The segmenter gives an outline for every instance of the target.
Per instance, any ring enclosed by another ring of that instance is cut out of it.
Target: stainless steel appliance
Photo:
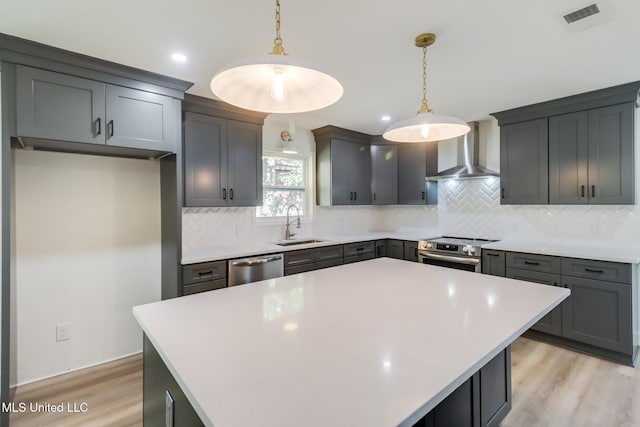
[[[233,286],[273,278],[282,277],[284,273],[284,267],[283,254],[273,254],[270,255],[255,257],[229,260],[228,265],[228,286]]]
[[[475,272],[481,272],[481,245],[496,241],[494,240],[453,237],[446,236],[437,238],[419,241],[418,248],[418,260],[422,263],[446,267]]]

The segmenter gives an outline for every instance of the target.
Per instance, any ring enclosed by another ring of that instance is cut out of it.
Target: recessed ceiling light
[[[381,120],[384,121],[390,121],[391,117],[387,115],[385,115],[381,117]]]
[[[175,53],[171,55],[172,60],[176,61],[174,62],[178,62],[182,63],[187,61],[187,57],[183,54],[179,53]]]

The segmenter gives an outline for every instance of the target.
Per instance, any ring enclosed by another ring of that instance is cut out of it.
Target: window
[[[300,216],[308,217],[310,213],[308,184],[309,180],[308,173],[309,157],[301,156],[277,154],[264,154],[263,159],[263,205],[256,209],[256,218],[265,218],[286,217],[288,206],[295,205],[300,211]],[[291,212],[297,214],[295,210]]]

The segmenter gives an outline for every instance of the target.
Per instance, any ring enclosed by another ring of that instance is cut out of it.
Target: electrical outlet
[[[59,342],[69,340],[71,339],[71,322],[64,322],[56,325],[56,341]]]

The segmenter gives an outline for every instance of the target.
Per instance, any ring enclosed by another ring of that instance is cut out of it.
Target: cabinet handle
[[[376,255],[379,256],[380,256],[381,246],[377,246],[376,251]]]
[[[418,257],[418,248],[416,248],[418,247],[414,248],[414,256],[417,257]]]
[[[354,192],[354,200],[357,200],[357,192]]]
[[[96,121],[96,126],[97,130],[96,131],[96,135],[101,135],[102,131],[101,126],[101,118],[98,118]]]
[[[376,198],[376,192],[373,192],[373,199],[375,202]]]
[[[223,191],[223,200],[226,200],[227,198],[227,193],[226,188],[223,188],[222,193]]]
[[[503,188],[501,188],[501,198],[504,199],[505,197],[505,189]]]
[[[112,137],[114,136],[114,121],[112,120],[108,122],[109,130],[109,136]]]
[[[583,185],[581,185],[581,197],[585,197],[585,186]]]
[[[540,265],[540,263],[539,262],[527,261],[525,259],[524,264],[531,265]]]
[[[426,197],[425,191],[422,191],[421,195],[422,194],[421,198],[422,196],[422,200],[425,200],[425,195]]]
[[[353,201],[353,192],[350,192],[350,201]]]
[[[592,185],[591,188],[591,197],[595,197],[595,185]]]
[[[360,247],[356,248],[356,251],[363,251],[366,249],[363,247]]]
[[[231,189],[229,190],[230,196],[230,200],[233,200],[234,196],[233,189]]]
[[[600,273],[600,274],[604,272],[604,271],[600,269],[596,269],[586,268],[585,269],[586,272],[595,273]]]
[[[489,256],[495,257],[499,257],[500,255],[496,253],[487,252],[486,255]]]

